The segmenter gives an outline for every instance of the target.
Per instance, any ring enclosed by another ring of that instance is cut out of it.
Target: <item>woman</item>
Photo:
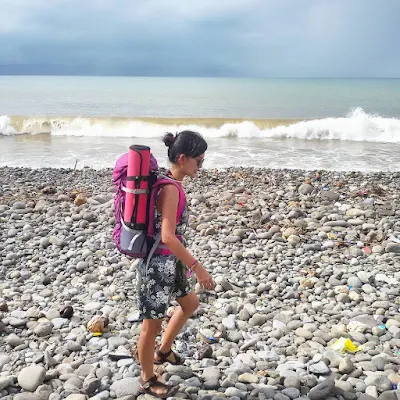
[[[199,305],[198,297],[190,288],[186,275],[187,269],[194,272],[198,282],[203,289],[212,289],[214,285],[212,278],[205,268],[193,257],[176,235],[183,235],[188,222],[188,217],[186,208],[177,224],[176,218],[179,198],[179,192],[177,186],[165,184],[157,195],[155,215],[155,233],[161,233],[161,241],[170,251],[172,255],[153,255],[146,269],[146,260],[142,261],[140,265],[139,301],[140,317],[143,322],[138,345],[138,356],[142,369],[140,380],[140,389],[142,393],[147,393],[159,398],[165,398],[173,396],[179,388],[170,386],[158,380],[154,373],[154,364],[161,364],[166,362],[176,365],[182,364],[182,358],[171,349],[174,339]],[[200,134],[190,131],[183,131],[176,135],[169,133],[164,136],[163,140],[168,149],[168,156],[171,166],[168,176],[180,184],[186,176],[194,178],[203,164],[207,144]],[[170,320],[166,329],[159,349],[154,353],[156,336],[161,332],[162,321],[165,317],[171,298],[175,298],[180,306],[175,311]]]

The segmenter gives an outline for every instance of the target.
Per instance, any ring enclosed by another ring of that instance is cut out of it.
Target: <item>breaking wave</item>
[[[333,140],[400,143],[400,119],[368,114],[361,108],[356,108],[349,112],[347,116],[336,118],[326,118],[298,121],[300,120],[280,120],[268,119],[246,120],[239,119],[183,118],[173,119],[161,118],[75,117],[19,117],[0,116],[0,135],[49,134],[56,136],[115,137],[131,137],[141,138],[160,137],[167,131],[176,132],[186,129],[196,130],[200,132],[207,138],[289,138],[309,140]]]

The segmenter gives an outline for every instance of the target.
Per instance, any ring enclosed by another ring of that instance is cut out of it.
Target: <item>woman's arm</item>
[[[210,289],[214,286],[211,276],[199,262],[190,253],[176,236],[176,217],[179,200],[179,190],[173,185],[168,184],[163,187],[160,193],[157,205],[157,208],[161,214],[162,225],[161,228],[161,240],[176,257],[183,263],[191,268],[195,272],[198,281],[202,287]]]
[[[179,199],[179,190],[173,185],[169,184],[164,186],[161,190],[157,206],[158,209],[161,213],[162,226],[161,227],[161,240],[175,256],[179,259],[186,265],[191,265],[195,260],[195,259],[176,236],[176,217]]]

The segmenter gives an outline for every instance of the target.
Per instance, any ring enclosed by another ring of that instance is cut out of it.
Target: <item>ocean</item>
[[[321,169],[344,171],[400,171],[400,79],[277,79],[89,77],[21,76],[0,76],[0,166],[10,166],[72,168],[92,167],[97,169],[113,166],[117,157],[132,144],[148,144],[162,166],[167,165],[166,150],[160,139],[165,131],[178,132],[184,129],[197,130],[205,136],[209,145],[204,168],[224,168],[236,166],[316,170]]]

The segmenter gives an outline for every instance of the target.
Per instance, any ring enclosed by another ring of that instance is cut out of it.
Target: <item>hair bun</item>
[[[175,137],[172,133],[166,133],[163,138],[163,140],[164,144],[168,147],[171,147],[174,143],[176,139],[176,135]]]

